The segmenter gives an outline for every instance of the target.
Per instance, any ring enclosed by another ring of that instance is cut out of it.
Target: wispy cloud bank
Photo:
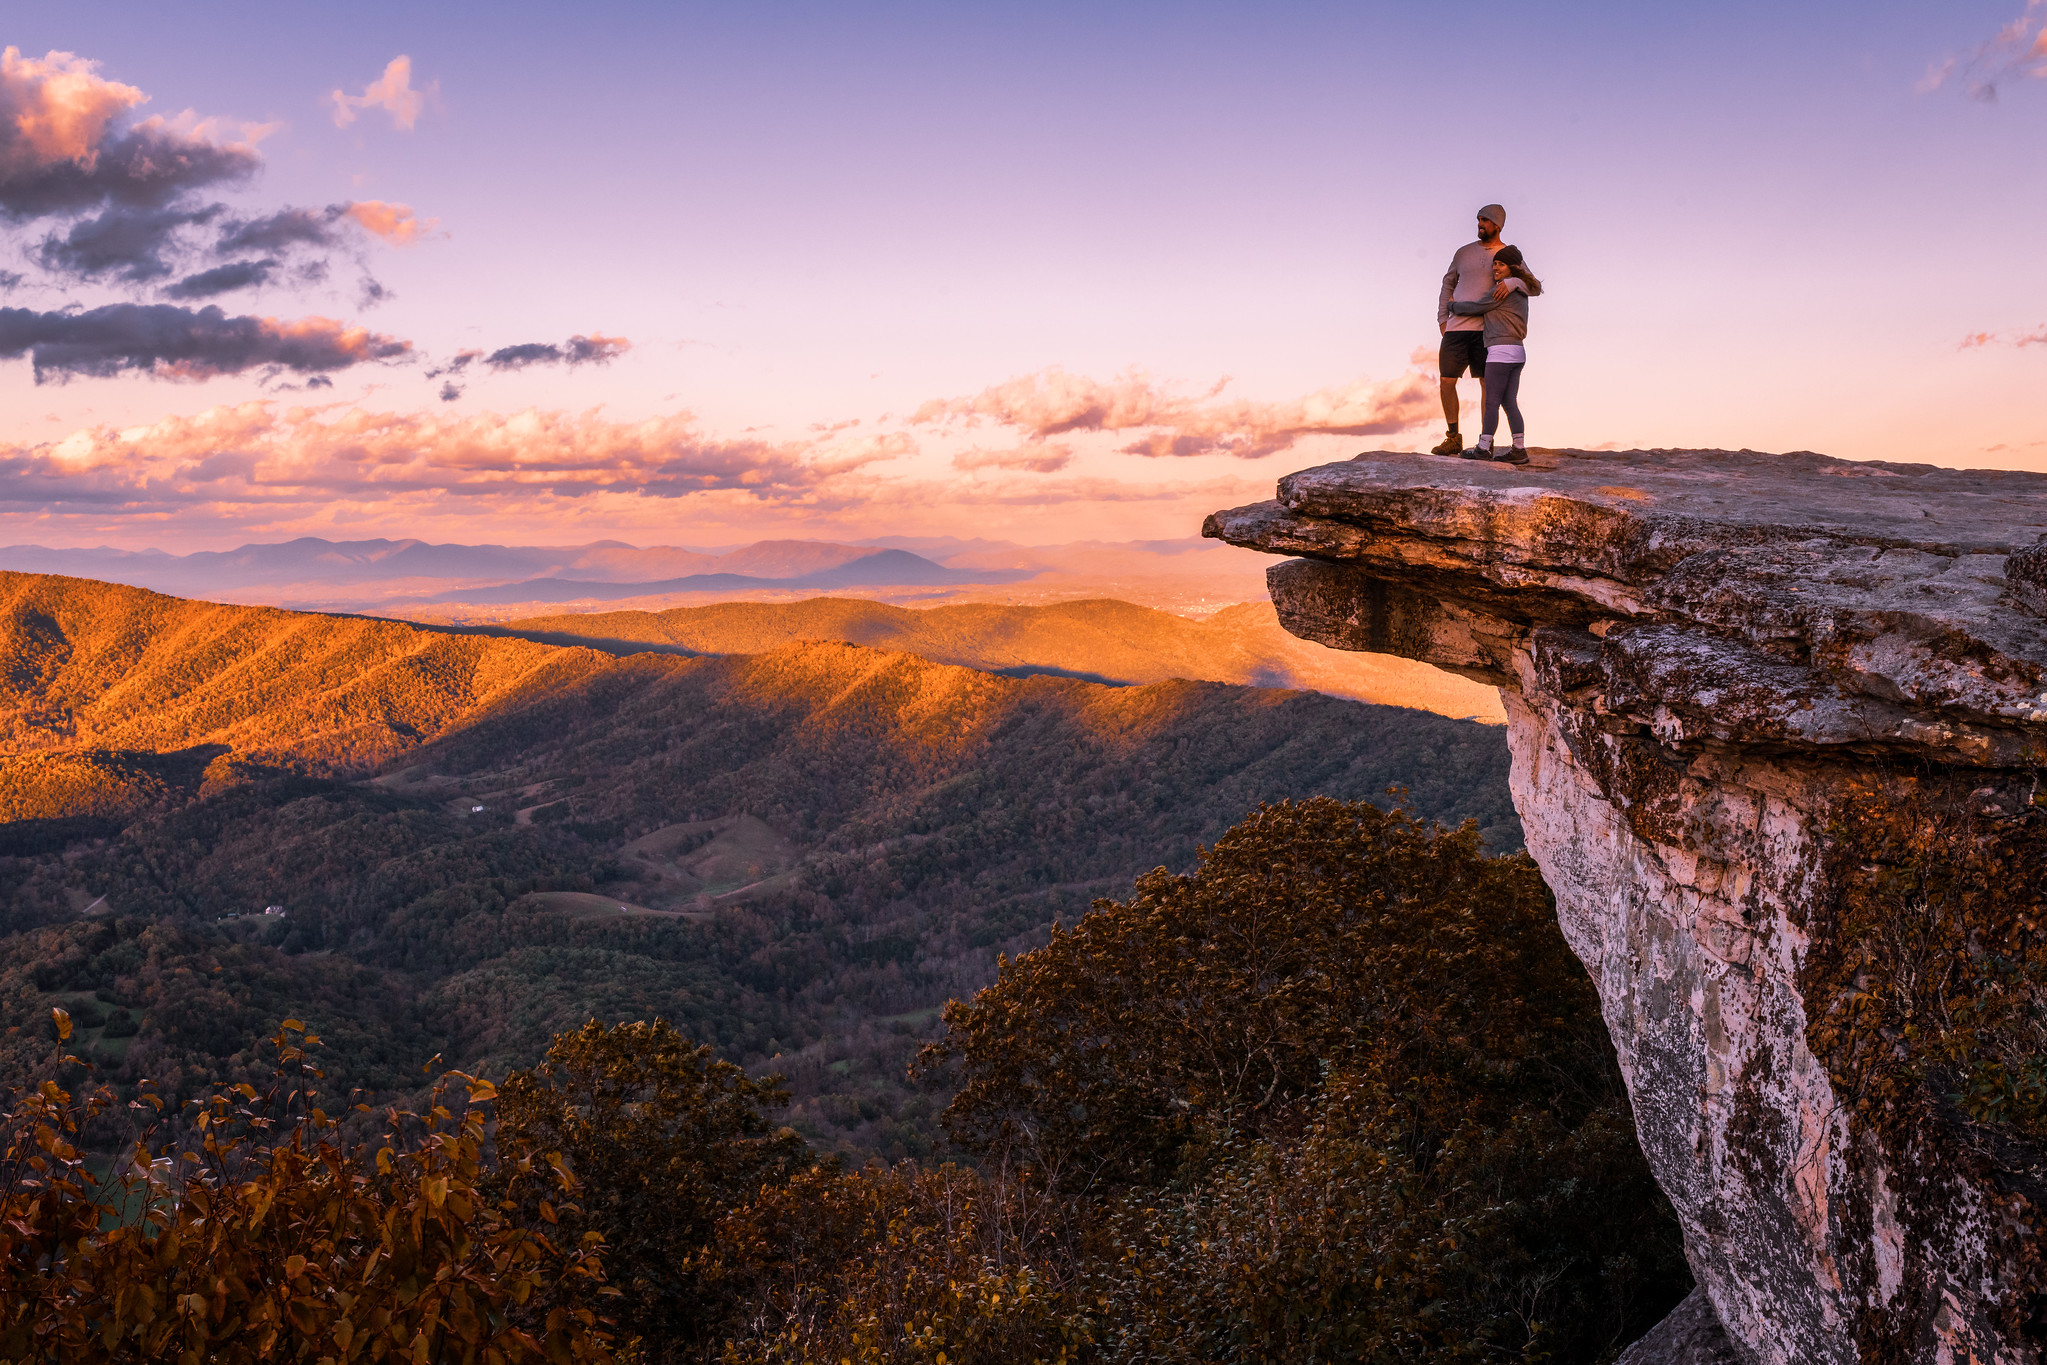
[[[1193,483],[1066,472],[1055,477],[1005,462],[989,462],[975,478],[940,477],[926,466],[898,468],[921,453],[911,432],[833,433],[789,441],[722,438],[704,431],[688,412],[631,423],[556,411],[456,415],[307,407],[253,401],[128,429],[92,428],[46,443],[0,448],[0,510],[93,527],[95,536],[121,524],[177,528],[243,526],[381,525],[406,531],[481,516],[547,525],[597,517],[610,526],[670,526],[687,498],[691,517],[889,518],[890,523],[938,526],[968,508],[1003,508],[1020,515],[1079,505],[1212,503],[1256,496],[1244,480],[1207,478]]]
[[[205,504],[328,504],[338,501],[395,500],[394,508],[455,499],[476,506],[583,498],[602,493],[666,499],[719,490],[774,502],[806,501],[834,471],[808,445],[716,440],[701,433],[688,413],[630,423],[608,421],[592,413],[528,412],[457,417],[352,410],[336,413],[259,402],[219,408],[126,430],[102,428],[74,433],[60,442],[0,452],[0,502],[55,507],[76,503],[156,513]],[[246,457],[222,463],[223,452]]]
[[[1120,450],[1147,457],[1225,455],[1253,460],[1284,451],[1306,437],[1379,435],[1402,431],[1427,420],[1437,399],[1429,379],[1416,372],[1385,384],[1360,381],[1286,402],[1214,401],[1223,384],[1193,397],[1172,393],[1135,370],[1106,383],[1053,368],[995,385],[969,397],[928,402],[913,416],[914,423],[992,423],[1024,433],[1030,450],[1056,436],[1080,433],[1130,433],[1138,437]],[[1022,451],[1012,452],[1009,467],[1030,467]]]
[[[572,368],[585,364],[606,364],[633,348],[630,339],[593,334],[572,336],[566,343],[525,343],[502,347],[487,353],[480,349],[463,350],[425,372],[428,379],[448,378],[438,393],[442,401],[454,401],[462,396],[464,389],[455,382],[477,364],[496,372],[518,371],[537,365],[560,365]]]
[[[482,363],[491,369],[500,371],[521,369],[540,364],[575,366],[588,363],[605,364],[630,349],[632,344],[628,339],[593,334],[572,336],[565,344],[527,343],[504,347],[482,357]]]
[[[411,85],[412,67],[409,55],[399,55],[390,61],[379,78],[365,86],[361,94],[352,96],[339,89],[331,92],[330,99],[334,107],[333,118],[337,127],[347,127],[359,117],[357,111],[380,108],[388,113],[395,128],[406,131],[413,130],[429,96],[437,92],[438,84],[431,84],[423,90],[414,90]]]
[[[350,232],[358,229],[394,245],[413,245],[437,226],[438,220],[421,220],[409,205],[370,200],[337,202],[318,209],[290,207],[256,218],[231,218],[222,225],[212,251],[223,256],[245,251],[284,252],[299,248],[334,248],[350,244]]]
[[[432,525],[455,535],[468,518],[489,517],[496,524],[671,535],[674,518],[745,529],[769,514],[787,524],[917,526],[940,534],[995,508],[1006,526],[1130,534],[1136,516],[1151,534],[1167,534],[1218,504],[1253,499],[1271,486],[1241,462],[1293,442],[1392,431],[1412,423],[1410,391],[1432,399],[1425,376],[1340,386],[1285,403],[1218,402],[1219,384],[1191,396],[1134,374],[1104,384],[1051,370],[925,407],[909,420],[818,422],[794,438],[710,433],[687,411],[626,422],[592,411],[416,412],[255,401],[125,429],[91,428],[54,441],[0,447],[0,510],[122,541],[153,525],[184,541],[230,526],[294,533],[371,525],[408,535]],[[325,369],[407,356],[403,341],[324,320],[311,327],[158,305],[109,313],[42,315],[0,308],[0,354],[30,353],[52,377],[155,365],[175,377],[196,377],[237,365],[266,366],[311,388],[326,384]],[[536,363],[599,363],[628,344],[596,333],[540,345],[556,354]],[[430,373],[450,396],[509,348],[468,351]],[[1155,457],[1173,441],[1232,458],[1185,466],[1192,478],[1164,477]],[[963,429],[981,423],[1017,433],[1021,441],[976,445]],[[153,323],[182,345],[190,320],[202,338],[181,351],[150,330]],[[99,331],[41,334],[66,323]]]
[[[2043,325],[2030,333],[2022,332],[1978,332],[1965,337],[1957,349],[1970,349],[1998,345],[2021,347],[2036,345],[2047,345],[2047,325]]]
[[[1073,460],[1073,448],[1064,444],[1038,444],[1003,450],[970,449],[954,454],[951,463],[955,469],[968,472],[990,470],[1023,471],[1038,473],[1052,473],[1066,468]]]
[[[1961,89],[1967,96],[1988,102],[1997,100],[2000,85],[2016,79],[2047,78],[2047,0],[2030,0],[2023,13],[1966,56],[1951,55],[1934,64],[1917,87],[1923,94],[1951,86]]]

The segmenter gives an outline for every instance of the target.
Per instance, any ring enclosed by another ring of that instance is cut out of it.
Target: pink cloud
[[[394,245],[405,246],[414,244],[438,226],[439,219],[420,220],[409,205],[372,200],[351,202],[345,206],[344,214],[370,233]]]
[[[422,91],[411,88],[412,69],[409,56],[401,54],[390,61],[380,77],[366,86],[360,95],[351,96],[338,89],[331,92],[336,127],[347,127],[355,121],[358,109],[383,108],[391,117],[395,128],[411,131],[424,109],[427,97],[439,90],[436,82]]]
[[[1172,394],[1135,370],[1106,383],[1055,368],[994,385],[971,397],[926,403],[913,417],[914,424],[960,421],[971,427],[985,420],[1021,431],[1033,442],[1075,432],[1143,432],[1140,438],[1119,448],[1125,453],[1154,457],[1221,454],[1258,459],[1285,450],[1305,437],[1325,435],[1356,436],[1390,434],[1427,422],[1438,401],[1430,379],[1416,371],[1385,384],[1359,381],[1286,402],[1212,401],[1222,384],[1195,398]]]
[[[18,49],[10,45],[0,52],[0,175],[12,176],[66,161],[86,163],[92,159],[113,119],[147,100],[142,90],[98,77],[95,63],[68,52],[52,51],[40,60],[22,58]]]
[[[11,46],[0,50],[0,210],[19,221],[48,215],[83,213],[111,202],[130,210],[160,207],[196,188],[246,179],[260,163],[251,143],[269,129],[243,126],[240,141],[222,141],[222,123],[187,112],[170,119],[155,116],[123,127],[120,120],[148,98],[140,89],[99,77],[96,62],[57,50],[40,59],[25,58]]]

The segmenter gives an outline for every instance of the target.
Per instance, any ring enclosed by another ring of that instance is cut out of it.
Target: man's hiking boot
[[[1434,447],[1430,453],[1437,455],[1457,455],[1463,451],[1461,434],[1457,432],[1449,432],[1441,443]]]
[[[1501,462],[1516,465],[1527,465],[1530,461],[1526,449],[1510,447],[1495,452],[1492,457],[1495,462]]]

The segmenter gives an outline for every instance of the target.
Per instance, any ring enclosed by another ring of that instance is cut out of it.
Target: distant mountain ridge
[[[56,574],[139,587],[176,596],[291,609],[397,615],[428,623],[473,624],[616,603],[654,610],[726,600],[786,600],[825,593],[847,593],[910,604],[950,601],[1050,602],[1109,597],[1194,615],[1263,595],[1264,557],[1196,537],[1171,540],[1028,545],[979,539],[879,536],[852,541],[768,539],[737,547],[636,546],[609,539],[580,545],[443,544],[410,537],[339,541],[310,537],[183,554],[109,547],[57,548],[33,545],[0,546],[0,571]]]
[[[718,554],[668,546],[641,548],[610,540],[578,546],[436,545],[416,539],[339,542],[304,536],[295,540],[179,555],[103,547],[56,549],[32,545],[0,546],[0,570],[91,578],[180,596],[246,591],[254,585],[318,585],[339,589],[373,584],[414,585],[416,589],[457,582],[461,587],[416,593],[408,600],[492,602],[606,600],[671,591],[718,591],[726,587],[827,587],[1011,582],[1032,576],[1034,569],[951,569],[904,549],[797,540],[766,540]]]
[[[702,592],[722,593],[764,589],[830,589],[877,586],[931,586],[955,584],[996,584],[1013,582],[1033,576],[1030,570],[953,570],[906,551],[891,549],[863,554],[834,566],[787,577],[769,577],[728,572],[694,574],[664,580],[627,582],[546,577],[488,588],[452,590],[423,599],[427,603],[463,602],[484,605],[537,602],[610,601],[669,593]],[[410,605],[408,599],[394,599],[390,607]]]

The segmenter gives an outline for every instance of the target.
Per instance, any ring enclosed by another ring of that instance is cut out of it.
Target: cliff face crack
[[[1386,453],[1288,475],[1274,501],[1215,513],[1204,534],[1283,556],[1267,577],[1283,625],[1322,644],[1416,658],[1502,688],[1514,756],[1513,795],[1568,938],[1597,982],[1650,1162],[1684,1221],[1693,1269],[1736,1354],[1749,1362],[2034,1361],[2047,1337],[2047,1270],[2039,1250],[2047,1121],[2047,829],[2039,775],[2047,754],[2047,477],[1744,452],[1561,452],[1530,470]]]

